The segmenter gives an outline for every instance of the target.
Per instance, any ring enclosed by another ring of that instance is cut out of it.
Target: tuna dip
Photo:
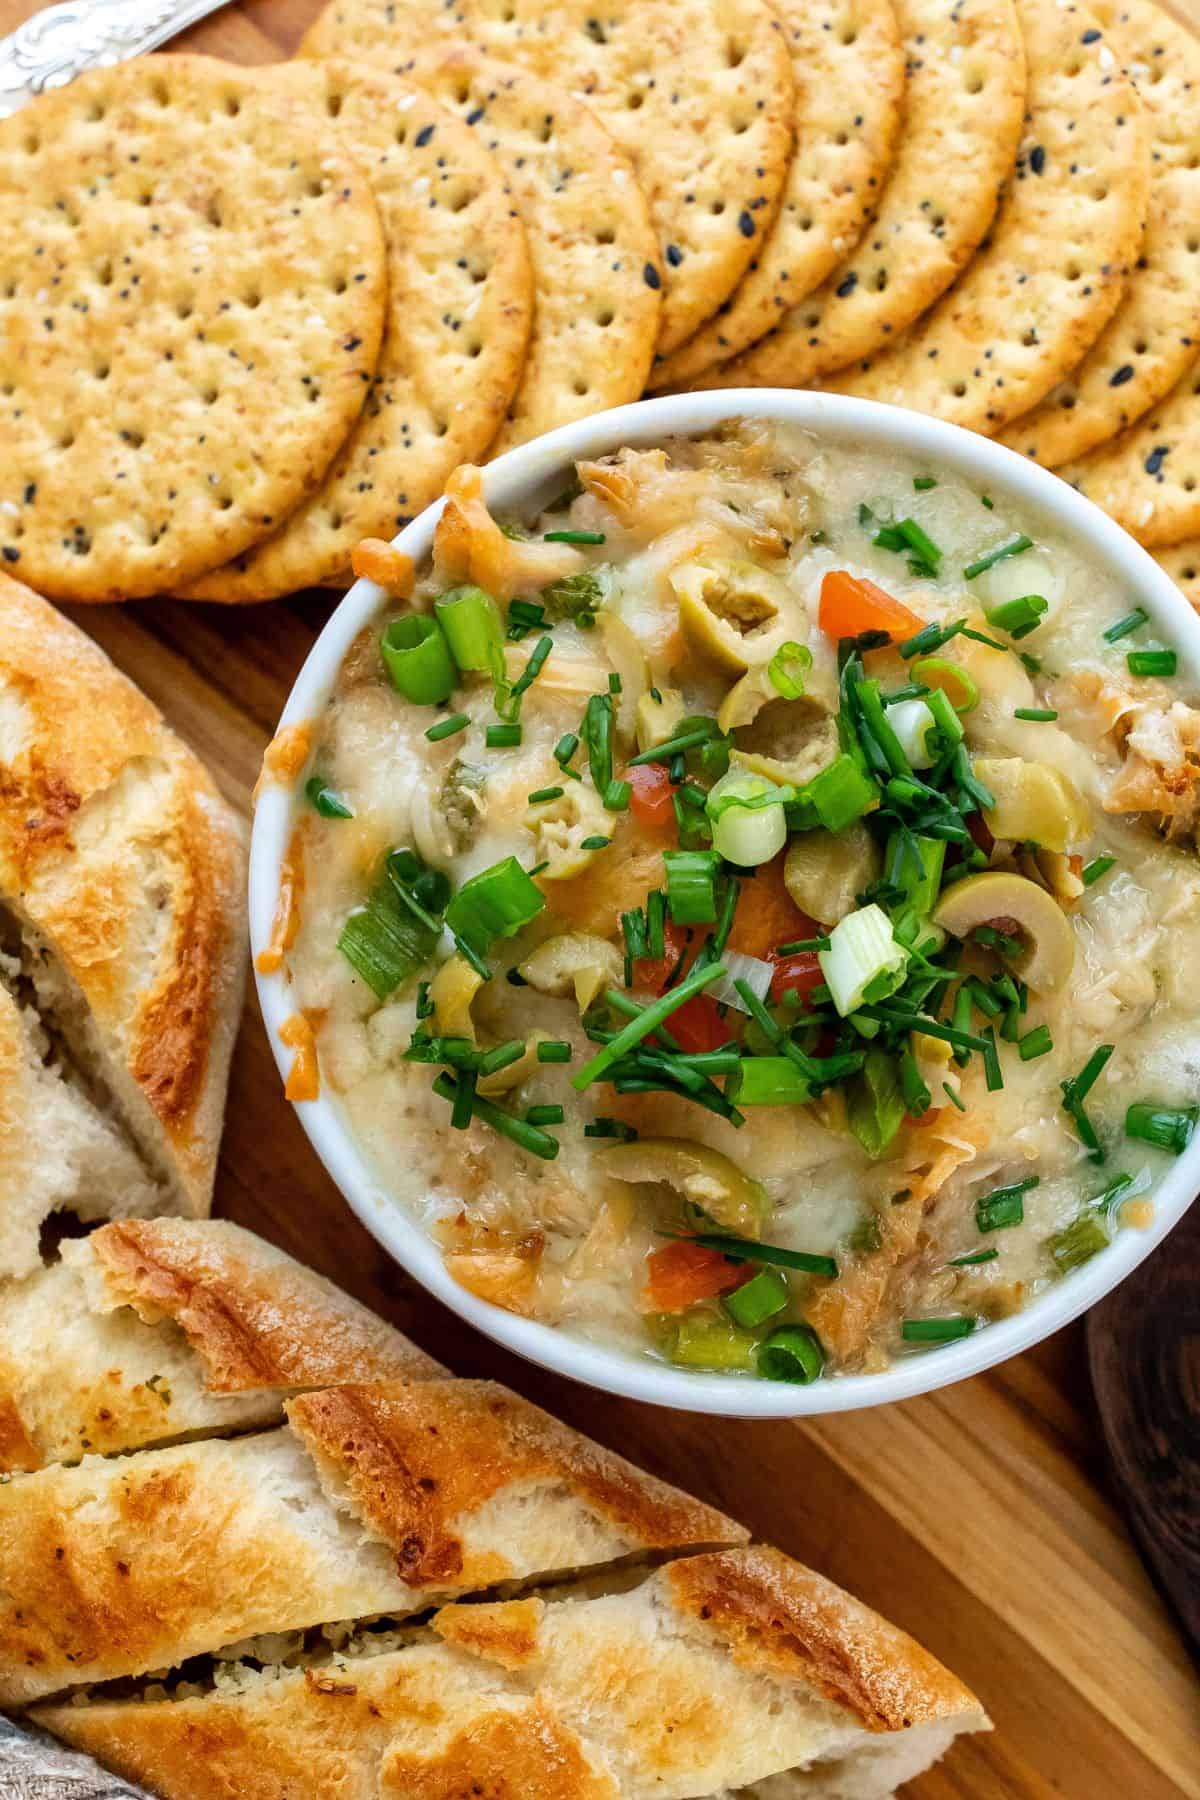
[[[1151,1217],[1155,1180],[1191,1139],[1200,1091],[1194,970],[1200,966],[1200,720],[1194,683],[1137,598],[1056,526],[935,466],[830,446],[797,431],[738,421],[711,435],[580,462],[523,512],[492,517],[473,468],[456,472],[427,567],[369,542],[355,560],[392,594],[346,659],[324,715],[299,730],[286,765],[298,799],[275,940],[262,959],[290,983],[293,1098],[331,1095],[390,1197],[431,1233],[456,1281],[499,1307],[681,1366],[808,1384],[948,1343],[1013,1313]]]

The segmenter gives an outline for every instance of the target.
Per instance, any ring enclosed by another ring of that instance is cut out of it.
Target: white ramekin
[[[1150,1228],[1121,1230],[1111,1247],[1049,1289],[1019,1314],[957,1343],[901,1359],[884,1373],[833,1377],[807,1387],[676,1369],[638,1353],[615,1350],[504,1311],[466,1291],[448,1275],[439,1250],[418,1224],[387,1194],[345,1125],[335,1101],[324,1096],[297,1106],[302,1124],[324,1165],[358,1217],[405,1269],[468,1323],[537,1364],[622,1396],[693,1411],[755,1419],[833,1413],[910,1397],[946,1386],[1026,1350],[1082,1313],[1132,1271],[1182,1216],[1200,1183],[1200,1133],[1158,1183]],[[1194,680],[1200,678],[1200,621],[1153,559],[1111,520],[1057,477],[999,445],[950,425],[903,409],[840,396],[781,390],[730,390],[643,401],[561,428],[500,458],[485,471],[484,488],[489,501],[510,509],[575,460],[678,434],[701,433],[736,415],[766,417],[810,429],[832,443],[919,455],[1046,516],[1119,574],[1132,604],[1144,604]],[[385,597],[381,588],[358,580],[338,606],[302,668],[282,715],[281,725],[319,717],[348,647]],[[255,954],[268,942],[297,795],[268,782],[256,807],[250,858],[250,930]],[[278,1030],[293,1008],[283,973],[257,977],[262,1012],[281,1073],[291,1064]],[[419,565],[429,550],[441,502],[427,509],[393,541]]]

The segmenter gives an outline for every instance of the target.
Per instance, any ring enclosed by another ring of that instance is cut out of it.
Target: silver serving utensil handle
[[[153,49],[224,4],[226,0],[64,0],[33,15],[8,36],[0,39],[0,116],[12,113],[41,92],[65,85],[89,68],[114,64]]]

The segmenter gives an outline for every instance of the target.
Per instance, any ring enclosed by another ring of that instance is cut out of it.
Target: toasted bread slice
[[[42,1159],[62,1161],[56,1183],[42,1183],[39,1202],[46,1213],[79,1200],[84,1211],[204,1213],[210,1201],[229,1060],[243,993],[245,859],[242,827],[195,756],[168,730],[158,712],[90,640],[49,604],[7,576],[0,579],[0,932],[10,997],[19,1010],[37,1008],[48,1068],[73,1089],[74,1114],[90,1113],[91,1136],[118,1133],[144,1190],[131,1205],[115,1172],[83,1157],[76,1171],[48,1132],[54,1108],[45,1095],[23,1115],[6,1106],[15,1135],[0,1172],[0,1274],[27,1274],[37,1265],[34,1207],[20,1172]]]
[[[94,1697],[36,1711],[38,1722],[169,1800],[455,1800],[473,1793],[497,1800],[699,1800],[881,1800],[940,1756],[956,1735],[988,1726],[975,1697],[917,1644],[834,1586],[776,1551],[753,1548],[681,1559],[624,1592],[588,1597],[450,1606],[433,1618],[432,1629],[403,1644],[363,1636],[287,1667],[227,1666],[208,1685],[145,1692],[135,1702]]]
[[[90,1452],[108,1454],[282,1422],[284,1400],[293,1392],[351,1381],[425,1379],[446,1372],[394,1329],[325,1280],[253,1234],[227,1222],[154,1219],[109,1223],[82,1240],[64,1242],[59,1262],[0,1289],[0,1471],[33,1470],[50,1463],[76,1461]]]
[[[287,1427],[228,1440],[214,1439],[12,1476],[0,1489],[0,1706],[20,1705],[81,1683],[137,1676],[252,1636],[383,1614],[404,1618],[458,1595],[615,1564],[654,1553],[741,1542],[748,1534],[724,1516],[636,1469],[494,1383],[438,1380],[345,1387],[300,1395],[287,1403]]]

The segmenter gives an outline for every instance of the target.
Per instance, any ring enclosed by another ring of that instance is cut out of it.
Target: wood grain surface
[[[521,1364],[472,1332],[410,1282],[357,1223],[325,1175],[282,1094],[251,991],[233,1069],[217,1210],[265,1234],[378,1309],[461,1374],[497,1376],[647,1467],[737,1515],[755,1532],[842,1583],[924,1642],[977,1691],[995,1721],[995,1733],[965,1742],[940,1767],[905,1790],[907,1800],[1174,1800],[1200,1796],[1200,1688],[1183,1642],[1139,1559],[1119,1512],[1094,1411],[1081,1325],[987,1375],[907,1404],[825,1420],[764,1424],[697,1418],[608,1398]],[[125,607],[68,609],[206,760],[232,801],[246,811],[262,752],[296,672],[333,603],[326,593],[243,610],[148,601]],[[239,0],[172,45],[257,64],[287,55],[317,10],[317,0]],[[34,7],[0,0],[0,32],[16,26]],[[1137,1353],[1129,1338],[1113,1354]]]

